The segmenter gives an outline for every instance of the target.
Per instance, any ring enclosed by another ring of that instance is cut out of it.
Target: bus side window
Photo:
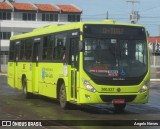
[[[38,62],[39,61],[40,51],[40,41],[35,41],[33,45],[33,49],[32,60],[34,62]]]
[[[78,44],[79,38],[72,38],[71,40],[70,38],[71,44],[70,49],[71,59],[71,63],[72,67],[74,67],[78,69],[79,67],[78,63],[79,57],[79,50],[78,46],[79,48]]]
[[[57,34],[55,38],[54,52],[53,56],[55,60],[64,60],[65,59],[65,55],[66,51],[65,52],[66,48],[66,34]]]
[[[21,41],[20,50],[20,60],[26,60],[25,51],[25,40],[23,40]]]
[[[18,42],[17,44],[16,42],[15,53],[15,61],[18,61],[20,58],[20,42]]]
[[[53,36],[51,35],[49,36],[45,36],[43,39],[43,48],[42,59],[45,60],[52,60],[52,54],[53,56],[52,52],[52,48],[54,40],[53,42]]]
[[[47,59],[47,49],[48,41],[48,37],[46,36],[44,37],[43,38],[43,48],[42,59],[45,60]]]
[[[15,42],[11,41],[10,43],[9,54],[9,60],[14,60],[15,54]]]
[[[31,60],[32,48],[32,39],[30,38],[31,39],[27,39],[25,42],[25,54],[26,60]]]

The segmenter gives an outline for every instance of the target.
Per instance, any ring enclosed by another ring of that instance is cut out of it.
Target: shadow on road
[[[151,92],[150,97],[151,99],[148,104],[128,104],[125,110],[125,111],[119,113],[115,112],[115,111],[112,105],[103,104],[93,105],[79,105],[79,106],[72,104],[70,105],[70,109],[65,111],[71,112],[75,112],[74,111],[86,113],[91,114],[95,114],[106,115],[110,114],[115,115],[121,114],[126,115],[138,114],[141,115],[146,114],[144,115],[151,114],[160,114],[160,107],[159,102],[160,94],[159,96],[155,96],[155,92],[160,93],[160,88],[155,86],[151,88]],[[25,105],[27,102],[27,104],[32,106],[32,108],[43,107],[47,110],[51,108],[49,107],[54,107],[60,111],[64,111],[61,109],[60,110],[59,102],[58,100],[49,98],[43,96],[37,95],[33,95],[33,98],[31,99],[24,99],[24,94],[23,96],[22,91],[17,90],[10,87],[6,84],[6,78],[5,76],[1,76],[1,80],[0,91],[0,101],[3,101],[4,104],[6,100],[8,103],[13,104]],[[44,106],[45,104],[45,108]]]

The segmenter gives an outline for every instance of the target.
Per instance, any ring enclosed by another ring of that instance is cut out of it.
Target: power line
[[[158,18],[158,16],[152,17],[154,16],[141,16],[141,18],[147,18],[152,19],[150,18],[155,19],[160,19],[160,15]]]
[[[139,1],[133,0],[128,0],[126,1],[132,3],[132,12],[134,12],[134,5],[135,3],[139,3]]]
[[[143,10],[143,12],[141,11],[139,12],[143,13],[151,10],[156,9],[160,7],[160,5],[159,5],[157,6],[156,6]]]
[[[99,13],[101,14],[96,14],[86,15],[82,15],[85,16],[98,16],[105,15],[105,13]]]

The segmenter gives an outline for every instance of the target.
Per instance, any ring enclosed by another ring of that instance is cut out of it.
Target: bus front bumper
[[[124,100],[125,103],[133,103],[137,104],[135,103],[143,104],[148,102],[149,94],[149,90],[146,91],[141,93],[140,92],[136,93],[101,93],[95,92],[95,93],[88,91],[84,89],[81,89],[80,94],[81,94],[79,98],[79,102],[77,103],[82,104],[98,104],[102,103],[100,104],[107,103],[113,103],[113,100]]]

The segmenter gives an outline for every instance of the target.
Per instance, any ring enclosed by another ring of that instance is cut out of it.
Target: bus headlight
[[[82,80],[84,85],[87,90],[91,92],[96,92],[96,90],[94,88],[87,80],[83,79]]]
[[[139,91],[140,92],[142,93],[143,92],[147,91],[149,87],[150,83],[150,81],[146,81],[145,83]]]

